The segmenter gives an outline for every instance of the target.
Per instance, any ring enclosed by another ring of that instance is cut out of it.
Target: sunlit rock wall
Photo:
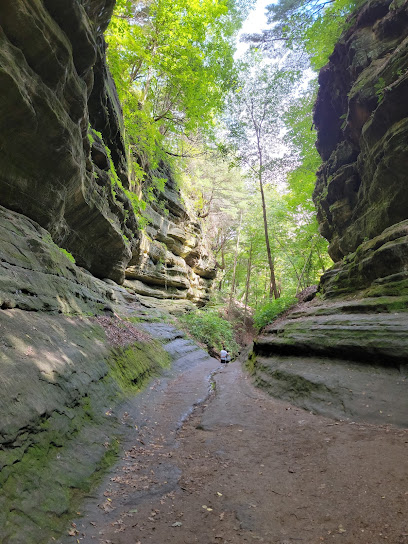
[[[168,180],[163,193],[158,194],[157,201],[150,204],[143,213],[149,222],[142,237],[139,248],[134,252],[126,272],[125,286],[133,290],[140,295],[151,296],[158,298],[169,298],[174,300],[187,299],[200,306],[207,302],[216,273],[215,261],[210,250],[203,239],[201,228],[198,222],[191,218],[181,201],[179,192],[169,171],[160,173],[166,176]]]

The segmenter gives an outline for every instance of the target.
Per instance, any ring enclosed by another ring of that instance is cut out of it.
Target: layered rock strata
[[[323,160],[317,179],[314,196],[321,233],[329,242],[329,252],[336,264],[321,277],[318,297],[267,328],[255,343],[250,367],[258,383],[274,394],[287,398],[304,407],[339,417],[390,422],[407,426],[408,298],[408,132],[408,1],[375,0],[366,3],[350,20],[351,24],[336,46],[328,64],[321,71],[314,120],[318,133],[317,148]]]
[[[112,14],[115,0],[22,0],[18,2],[4,0],[0,6],[0,150],[0,205],[26,216],[48,230],[55,243],[72,253],[78,264],[100,278],[109,278],[120,284],[124,282],[127,265],[134,266],[140,250],[141,236],[139,222],[126,192],[130,187],[130,168],[124,140],[122,113],[113,81],[106,64],[104,34]],[[196,237],[190,252],[181,252],[176,248],[175,258],[169,255],[168,266],[169,274],[163,273],[165,281],[158,296],[167,296],[165,285],[172,286],[172,259],[190,257],[193,263],[200,235],[199,229],[183,208],[179,192],[173,187],[166,190],[163,206],[158,211],[161,218],[153,223],[158,231],[162,220],[166,232],[161,237],[170,244],[169,253],[177,241],[184,245],[183,237]],[[179,285],[178,295],[197,300],[206,299],[207,284],[192,269],[189,263],[184,262],[182,275],[189,284]],[[177,237],[168,236],[169,229],[177,230]],[[171,174],[166,170],[165,175],[172,186]],[[142,252],[147,251],[144,239]],[[171,226],[165,214],[170,214]],[[152,275],[144,274],[146,281]],[[170,291],[169,298],[176,294]]]
[[[172,177],[168,174],[168,180],[163,193],[159,194],[157,202],[147,207],[144,213],[149,223],[142,235],[139,249],[135,251],[127,268],[125,286],[131,289],[137,294],[175,300],[186,299],[191,301],[200,306],[207,302],[216,273],[215,260],[202,238],[200,225],[191,219],[186,209],[180,201],[180,196]]]
[[[323,68],[319,76],[320,87],[315,108],[315,124],[318,130],[317,148],[324,162],[319,172],[314,197],[317,207],[321,233],[330,241],[329,252],[335,263],[355,251],[362,242],[378,236],[387,228],[408,218],[408,198],[406,189],[408,162],[408,106],[406,98],[408,94],[408,2],[377,0],[368,2],[353,18],[354,23],[337,44],[328,64]]]
[[[102,115],[117,110],[115,106],[116,96],[97,88],[96,82],[106,81],[101,73],[104,69],[103,35],[111,16],[114,4],[113,0],[77,2],[28,0],[18,1],[6,0],[0,6],[1,31],[0,36],[0,85],[2,98],[0,108],[0,143],[2,151],[0,158],[0,184],[1,204],[32,219],[48,230],[56,243],[74,253],[78,262],[99,277],[110,277],[117,281],[123,280],[123,270],[131,255],[130,250],[123,237],[120,223],[123,212],[107,191],[95,183],[93,167],[89,157],[88,125],[99,122],[97,118],[93,119],[88,108],[88,100],[96,94],[103,94]],[[118,124],[118,117],[111,116],[112,132]]]
[[[75,506],[80,493],[90,489],[95,479],[94,474],[114,458],[123,425],[110,412],[128,394],[135,393],[148,378],[169,361],[168,357],[159,343],[133,325],[131,319],[138,321],[154,315],[154,310],[146,310],[134,295],[111,280],[99,280],[73,263],[71,257],[54,243],[49,233],[28,217],[0,207],[0,532],[0,542],[23,542],[27,544],[38,544],[65,533],[69,517],[79,509]]]

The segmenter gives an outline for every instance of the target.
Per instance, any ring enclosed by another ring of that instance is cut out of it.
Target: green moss
[[[63,248],[59,248],[59,249],[71,262],[75,264],[76,262],[76,261],[72,254],[65,249]]]
[[[23,542],[27,544],[36,544],[49,541],[51,537],[60,538],[65,532],[70,519],[74,518],[85,493],[89,493],[101,480],[106,471],[117,459],[123,427],[112,413],[112,409],[127,395],[136,393],[146,384],[147,380],[170,362],[170,358],[159,341],[138,342],[125,348],[114,350],[107,362],[109,370],[103,379],[93,383],[88,387],[87,395],[70,407],[47,416],[28,432],[20,436],[21,447],[0,451],[0,460],[2,469],[0,473],[0,524],[2,531],[0,542]]]
[[[380,297],[385,296],[389,297],[396,296],[394,297],[407,296],[408,294],[408,281],[406,278],[405,280],[397,281],[384,284],[375,285],[367,289],[364,293],[365,296],[370,297]]]
[[[109,147],[105,145],[102,134],[94,129],[91,129],[93,133],[97,135],[103,144],[109,160],[110,168],[108,173],[111,183],[111,193],[116,203],[121,204],[117,199],[117,191],[120,190],[126,195],[131,203],[135,215],[138,219],[140,229],[145,228],[149,222],[149,220],[141,215],[143,210],[146,208],[146,203],[143,199],[139,198],[137,194],[125,188],[122,183],[116,171],[115,165],[114,165]],[[124,234],[123,236],[125,241],[128,242],[128,240]],[[157,179],[162,180],[162,177]]]
[[[170,364],[170,356],[164,349],[160,342],[151,340],[149,343],[135,343],[130,347],[122,349],[117,349],[112,357],[108,362],[110,366],[110,374],[115,380],[124,393],[138,392],[152,376],[158,374],[160,369]]]
[[[254,375],[256,371],[256,356],[254,352],[252,351],[249,356],[245,364],[245,366],[248,371],[250,375]]]

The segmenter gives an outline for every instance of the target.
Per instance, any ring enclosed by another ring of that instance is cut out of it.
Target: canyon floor
[[[253,386],[238,360],[225,366],[210,357],[198,359],[184,352],[172,370],[151,382],[148,388],[121,408],[120,418],[127,431],[123,455],[92,496],[88,498],[60,543],[143,544],[239,544],[257,542],[272,544],[375,544],[379,543],[408,544],[408,431],[387,425],[379,426],[349,421],[337,421],[313,414],[271,397]]]

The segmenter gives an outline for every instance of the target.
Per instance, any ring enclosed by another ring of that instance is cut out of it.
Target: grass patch
[[[239,347],[234,338],[234,330],[232,324],[228,321],[219,316],[217,311],[213,309],[199,310],[180,316],[179,320],[194,338],[198,341],[206,345],[208,349],[219,351],[224,345],[233,357],[237,355],[239,351]]]
[[[268,302],[261,307],[255,311],[254,318],[254,323],[256,328],[260,329],[270,323],[290,307],[299,301],[293,296],[287,296],[285,297],[281,297]]]

